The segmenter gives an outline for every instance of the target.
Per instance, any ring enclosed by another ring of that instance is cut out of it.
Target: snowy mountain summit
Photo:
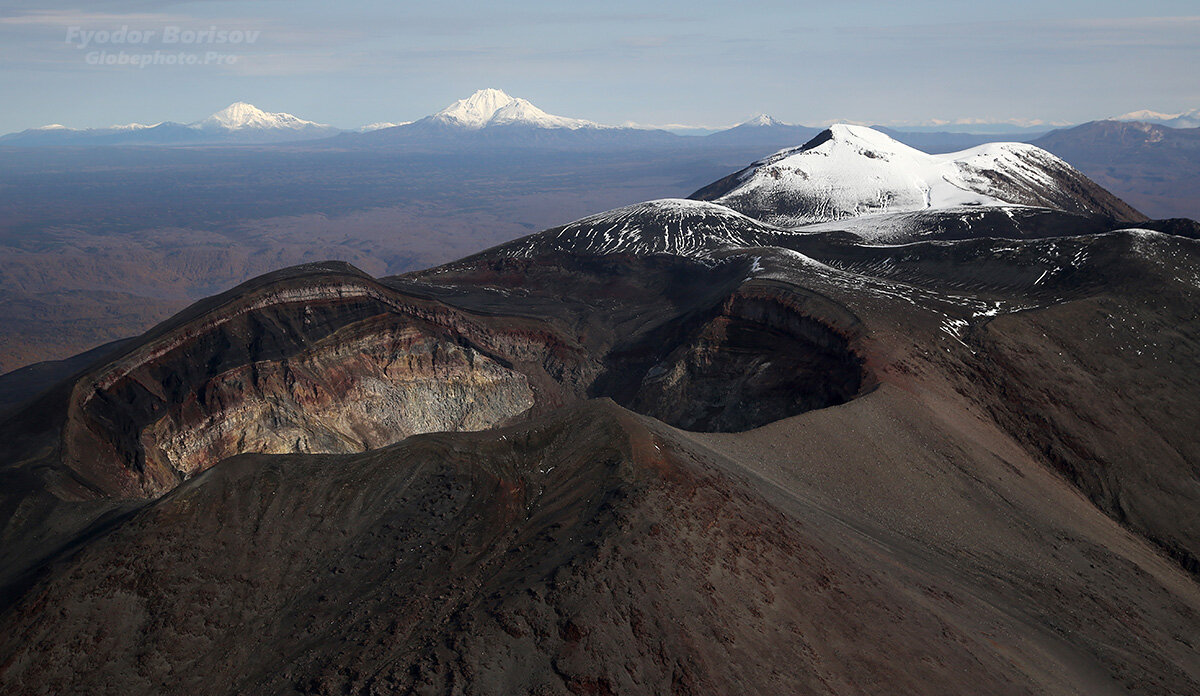
[[[1128,207],[1059,158],[1037,147],[1021,143],[992,143],[955,153],[931,155],[903,144],[878,131],[866,127],[840,124],[831,127],[800,147],[784,149],[693,194],[693,198],[714,201],[766,222],[789,227],[872,214],[969,207],[1022,205],[1118,216]]]
[[[104,128],[73,129],[58,125],[40,129],[32,129],[0,137],[0,144],[24,146],[52,145],[157,145],[229,143],[266,143],[295,141],[329,137],[341,131],[332,126],[302,119],[291,114],[267,112],[248,103],[239,101],[201,120],[188,123],[167,121],[150,124],[132,123]]]
[[[218,130],[233,131],[250,129],[257,130],[289,130],[298,131],[314,129],[331,129],[331,126],[302,119],[291,114],[266,112],[249,103],[238,101],[202,120],[192,125],[203,130]]]
[[[465,99],[461,99],[425,119],[432,123],[471,130],[478,130],[495,126],[518,125],[553,129],[564,128],[573,130],[587,128],[600,128],[605,127],[593,122],[548,114],[524,99],[513,97],[498,89],[481,89]]]
[[[1124,121],[1139,121],[1163,125],[1173,128],[1195,128],[1200,127],[1200,108],[1187,111],[1174,113],[1165,113],[1148,110],[1141,110],[1128,113],[1113,118],[1113,120]]]
[[[784,126],[789,125],[766,114],[759,114],[754,117],[738,125],[746,127],[761,127]]]

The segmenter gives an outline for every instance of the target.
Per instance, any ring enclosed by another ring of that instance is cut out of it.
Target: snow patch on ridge
[[[566,253],[588,255],[629,254],[645,255],[665,254],[695,258],[704,258],[719,250],[747,247],[766,246],[784,232],[725,207],[711,203],[685,199],[660,199],[637,204],[589,216],[566,225],[513,242],[499,250],[502,255],[512,257],[532,257],[547,253]]]
[[[402,122],[377,122],[365,125],[357,129],[358,132],[368,132],[412,124],[412,121],[404,121]]]

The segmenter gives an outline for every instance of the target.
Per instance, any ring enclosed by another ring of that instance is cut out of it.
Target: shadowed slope
[[[579,221],[433,270],[378,280],[342,265],[290,269],[199,305],[80,374],[3,423],[5,638],[0,638],[0,681],[18,693],[390,693],[940,693],[1039,694],[1192,693],[1200,684],[1195,638],[1200,602],[1193,564],[1200,546],[1198,451],[1187,414],[1197,411],[1199,242],[1145,230],[1001,240],[984,215],[970,237],[874,246],[845,231],[787,232],[706,203],[657,202]],[[172,461],[170,444],[203,445]],[[386,398],[354,400],[367,383]]]
[[[989,548],[970,563],[1006,572],[988,581],[946,572],[963,562],[879,526],[872,513],[829,509],[799,488],[761,480],[739,463],[601,401],[534,425],[482,434],[438,434],[359,456],[243,457],[224,462],[148,508],[68,561],[9,615],[0,678],[14,692],[169,693],[232,692],[325,694],[465,690],[492,693],[729,693],[734,692],[945,693],[969,682],[975,694],[1156,692],[1197,686],[1179,642],[1200,603],[1194,588],[1094,512],[1075,524],[1065,550],[1087,550],[1093,538],[1121,546],[1121,562],[1096,547],[1087,552],[1105,573],[1071,561],[1037,583],[1021,584],[1022,574],[1038,570],[1013,522],[994,517],[1009,545]],[[1106,646],[1116,625],[1101,613],[1079,622],[1051,598],[1080,590],[1089,578],[1114,588],[1141,641],[1120,655]],[[50,617],[40,613],[43,603],[60,608]],[[925,461],[948,462],[934,452]]]

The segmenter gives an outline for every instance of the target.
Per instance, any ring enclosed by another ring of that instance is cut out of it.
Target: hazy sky
[[[481,87],[498,87],[558,114],[614,123],[726,125],[764,111],[788,122],[817,124],[837,119],[879,123],[915,123],[933,119],[1038,119],[1053,122],[1079,122],[1139,109],[1179,111],[1200,107],[1200,2],[1194,0],[1009,0],[983,3],[970,0],[677,1],[617,0],[572,4],[560,1],[466,2],[263,0],[176,2],[157,0],[0,0],[0,133],[55,122],[77,127],[166,120],[195,121],[237,99],[343,127],[421,117]],[[199,64],[108,65],[123,53]],[[125,44],[102,40],[104,32],[127,28]],[[187,32],[216,30],[186,45]],[[132,32],[152,32],[134,44]]]

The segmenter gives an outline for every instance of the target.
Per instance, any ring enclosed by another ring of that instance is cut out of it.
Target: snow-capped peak
[[[1184,115],[1182,112],[1169,114],[1150,110],[1137,110],[1114,117],[1114,120],[1139,120],[1143,121],[1156,120],[1170,120]]]
[[[1019,143],[994,143],[955,153],[931,155],[901,143],[872,128],[837,123],[802,146],[783,150],[693,194],[696,198],[718,202],[769,223],[789,227],[868,214],[979,206],[1029,205],[1051,207],[1078,212],[1108,212],[1124,205],[1053,155],[1032,145]]]
[[[434,118],[440,120],[467,128],[476,129],[484,127],[499,110],[515,100],[503,91],[498,89],[488,88],[477,91],[467,98],[458,100],[449,106],[433,115]]]
[[[241,130],[245,129],[268,130],[301,130],[311,128],[331,128],[327,125],[301,119],[288,113],[273,113],[264,111],[251,104],[238,101],[194,125],[206,130]]]
[[[588,121],[557,116],[546,113],[525,99],[514,98],[511,102],[497,110],[489,121],[487,125],[499,125],[516,123],[534,125],[547,128],[572,128],[593,127],[597,125]]]
[[[800,148],[800,150],[817,148],[826,142],[843,143],[850,146],[880,153],[903,153],[911,156],[916,155],[929,157],[924,153],[900,142],[881,132],[866,126],[838,123],[830,126],[825,132]]]
[[[548,114],[524,99],[512,97],[501,90],[489,88],[477,91],[469,97],[457,101],[429,118],[435,121],[472,130],[478,130],[490,126],[519,124],[543,128],[565,128],[572,129],[601,127],[593,122]]]
[[[1148,110],[1133,111],[1113,118],[1119,121],[1138,121],[1158,124],[1176,128],[1193,128],[1200,127],[1200,109],[1194,109],[1189,111],[1174,113],[1165,113]]]
[[[760,127],[781,126],[788,125],[766,114],[759,114],[754,117],[740,124],[740,126],[753,127]]]

